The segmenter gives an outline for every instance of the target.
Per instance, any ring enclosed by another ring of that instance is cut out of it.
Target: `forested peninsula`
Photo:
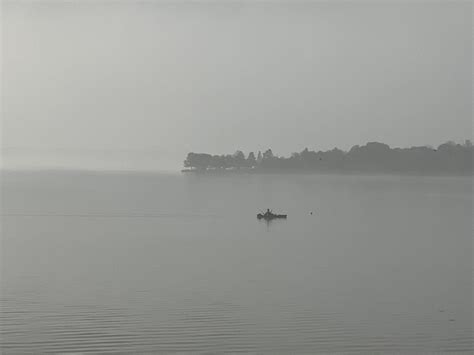
[[[211,154],[189,152],[185,161],[183,172],[198,172],[202,173],[221,172],[246,172],[250,173],[269,172],[282,172],[357,173],[432,174],[473,175],[473,146],[470,140],[466,140],[464,144],[458,144],[451,141],[442,144],[435,148],[427,146],[418,146],[407,148],[392,148],[387,144],[376,142],[370,142],[362,146],[356,145],[346,152],[337,148],[326,151],[314,151],[307,148],[300,152],[293,153],[288,157],[277,156],[269,149],[263,152],[249,152],[247,156],[241,149],[232,154],[215,155]]]

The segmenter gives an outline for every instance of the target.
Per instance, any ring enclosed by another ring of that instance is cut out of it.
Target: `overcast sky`
[[[236,2],[88,1],[11,1],[2,3],[2,146],[5,166],[165,169],[180,167],[187,152],[232,153],[237,149],[258,151],[271,147],[277,155],[286,155],[306,148],[321,150],[337,147],[344,149],[370,141],[382,141],[392,146],[437,145],[448,140],[463,141],[472,137],[472,19],[471,1],[418,2],[402,1],[265,2],[249,1]]]

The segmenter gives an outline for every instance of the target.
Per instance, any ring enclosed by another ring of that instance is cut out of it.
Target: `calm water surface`
[[[340,352],[403,353],[473,351],[472,244],[472,178],[327,176],[206,176],[150,174],[49,172],[5,172],[2,177],[1,303],[0,326],[2,354],[70,352],[156,352],[164,351],[303,353]],[[266,224],[255,219],[256,212],[267,207],[288,215],[288,219]]]

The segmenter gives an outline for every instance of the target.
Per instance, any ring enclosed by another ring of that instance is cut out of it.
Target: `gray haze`
[[[308,147],[312,149],[348,148],[369,141],[381,141],[393,146],[436,145],[447,140],[463,141],[472,135],[471,52],[471,2],[428,3],[424,2],[297,2],[182,2],[176,3],[155,1],[135,2],[9,1],[2,3],[2,147],[5,167],[63,167],[121,169],[175,169],[180,167],[187,152],[233,153],[237,148],[245,151],[272,148],[276,154],[286,154]]]

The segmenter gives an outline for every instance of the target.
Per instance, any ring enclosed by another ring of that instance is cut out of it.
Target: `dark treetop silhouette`
[[[474,150],[471,141],[467,140],[464,144],[457,144],[453,142],[449,142],[439,145],[437,149],[425,146],[406,148],[391,148],[386,144],[375,142],[370,142],[363,146],[356,145],[346,152],[336,148],[329,151],[311,151],[306,148],[301,153],[294,153],[289,157],[278,157],[269,149],[263,153],[259,152],[256,159],[254,152],[250,152],[246,158],[243,152],[239,150],[232,155],[214,155],[190,152],[184,162],[184,172],[193,171],[199,172],[224,171],[269,172],[362,172],[440,174],[473,175],[473,156]]]

